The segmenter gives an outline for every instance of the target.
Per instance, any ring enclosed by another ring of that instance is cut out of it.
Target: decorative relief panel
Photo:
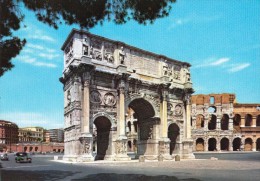
[[[177,104],[175,107],[174,112],[175,110],[175,116],[179,117],[183,116],[183,108],[181,104]]]
[[[105,105],[110,106],[114,106],[116,103],[116,99],[114,95],[115,94],[110,93],[106,93],[104,96],[103,100]]]
[[[98,91],[94,90],[95,91],[91,91],[90,96],[90,102],[97,104],[100,104],[101,102],[101,95]]]

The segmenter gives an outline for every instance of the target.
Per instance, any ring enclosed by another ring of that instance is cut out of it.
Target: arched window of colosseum
[[[217,119],[215,115],[211,115],[209,116],[208,129],[211,130],[215,130],[216,128],[216,119]]]
[[[258,115],[257,118],[256,122],[256,126],[260,126],[260,115]]]
[[[212,97],[210,97],[210,104],[214,104],[215,103],[215,99],[212,95]]]
[[[208,113],[216,113],[216,107],[214,106],[210,106],[208,109]]]
[[[204,140],[202,138],[198,138],[196,141],[196,151],[204,151]]]
[[[228,138],[222,138],[220,144],[221,144],[220,147],[221,145],[221,150],[228,151],[229,151],[229,142]]]
[[[216,147],[216,139],[214,138],[210,138],[208,141],[208,151],[216,151],[217,150]]]
[[[240,149],[241,145],[241,139],[239,138],[235,138],[233,141],[233,151],[240,151],[241,147]]]
[[[224,114],[221,119],[221,130],[228,130],[229,120],[229,116],[226,114]]]
[[[235,127],[236,126],[240,126],[241,122],[241,116],[239,114],[235,114],[235,116],[233,118],[233,126]]]
[[[252,115],[250,114],[246,114],[245,119],[245,126],[252,126]]]
[[[260,139],[259,137],[256,141],[256,151],[260,151]]]
[[[197,115],[196,120],[196,127],[197,129],[205,127],[204,126],[204,116],[200,114],[201,115]]]
[[[252,143],[253,143],[251,138],[247,138],[246,140],[245,138],[244,151],[252,151]]]

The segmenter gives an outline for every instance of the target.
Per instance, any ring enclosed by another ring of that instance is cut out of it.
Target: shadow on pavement
[[[160,175],[158,176],[149,176],[138,174],[124,174],[106,173],[101,173],[99,174],[95,174],[89,175],[85,177],[78,179],[72,179],[72,181],[201,181],[198,179],[191,178],[185,179],[179,179],[173,176]]]
[[[57,170],[38,170],[30,171],[12,170],[1,170],[0,173],[1,175],[0,180],[7,181],[42,181],[57,180],[61,179],[61,180],[69,176],[73,176],[75,174],[80,172],[61,171]]]

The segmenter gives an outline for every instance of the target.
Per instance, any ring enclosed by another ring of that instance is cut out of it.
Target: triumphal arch
[[[179,61],[134,47],[121,42],[112,40],[89,33],[85,31],[73,29],[62,46],[64,53],[64,66],[63,75],[60,79],[64,86],[64,97],[65,137],[64,150],[65,148],[64,160],[79,161],[108,160],[130,160],[127,150],[126,117],[131,113],[137,123],[136,154],[139,159],[148,160],[171,160],[177,154],[184,158],[193,158],[191,134],[190,96],[193,92],[189,68],[191,64]]]

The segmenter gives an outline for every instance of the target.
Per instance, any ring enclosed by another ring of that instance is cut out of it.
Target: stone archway
[[[222,138],[220,142],[220,148],[221,150],[228,151],[229,149],[229,139],[227,138]]]
[[[204,140],[202,138],[198,138],[196,141],[196,151],[204,151]]]
[[[246,114],[245,119],[245,126],[252,126],[252,115],[250,114]]]
[[[238,114],[235,114],[234,118],[233,116],[233,128],[234,132],[240,132],[241,118],[242,117]]]
[[[215,138],[210,138],[208,141],[208,151],[216,151],[217,150],[216,145],[217,142]]]
[[[221,119],[221,130],[228,130],[229,129],[228,125],[229,127],[229,116],[227,114],[223,114],[222,118]]]
[[[196,127],[197,129],[204,128],[204,116],[200,114],[198,116],[197,114],[196,121]]]
[[[208,129],[211,130],[215,130],[216,128],[216,122],[217,118],[216,115],[212,114],[211,113],[210,118],[208,122]]]
[[[260,126],[260,115],[258,115],[256,121],[256,126]]]
[[[171,124],[168,128],[168,137],[170,140],[170,155],[174,154],[173,153],[176,148],[176,143],[178,139],[180,134],[180,130],[179,126],[175,123]]]
[[[233,141],[233,151],[240,151],[241,147],[241,138],[235,138]]]
[[[96,141],[97,147],[97,154],[95,158],[95,160],[104,160],[104,159],[107,154],[111,154],[111,137],[110,132],[111,128],[111,124],[110,120],[107,117],[103,116],[99,116],[101,117],[97,117],[94,121],[94,123],[97,129],[97,137]]]
[[[252,151],[252,146],[253,142],[251,138],[246,138],[245,141],[244,147],[244,151]]]
[[[256,151],[260,151],[260,139],[259,137],[256,141]]]
[[[134,112],[134,116],[137,120],[138,126],[137,125],[138,131],[137,152],[137,156],[144,155],[144,156],[149,155],[159,155],[155,151],[158,146],[158,140],[156,143],[155,139],[156,139],[158,135],[154,134],[158,131],[155,130],[159,128],[158,127],[159,119],[155,117],[155,112],[153,107],[151,103],[146,100],[142,98],[136,98],[129,103],[128,107],[132,109]]]

